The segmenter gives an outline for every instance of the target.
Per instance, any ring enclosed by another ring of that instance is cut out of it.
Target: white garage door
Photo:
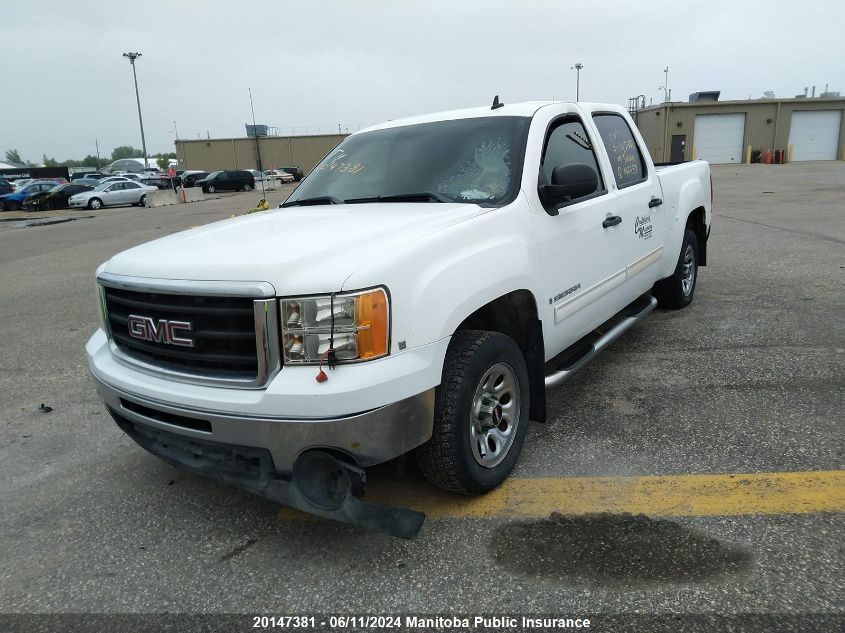
[[[734,114],[696,115],[693,141],[696,158],[706,160],[712,163],[741,163],[743,154],[742,147],[745,124],[745,113]]]
[[[793,112],[791,116],[789,143],[792,147],[791,161],[826,160],[835,160],[841,121],[841,111],[831,110],[813,111]]]

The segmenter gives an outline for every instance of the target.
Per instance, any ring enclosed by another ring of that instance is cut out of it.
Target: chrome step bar
[[[559,368],[552,373],[545,376],[545,388],[555,387],[561,384],[569,378],[579,369],[585,365],[591,360],[603,349],[620,337],[623,333],[648,314],[657,306],[657,300],[652,296],[648,296],[646,305],[635,312],[626,316],[598,339],[592,343],[586,354],[580,354],[571,365],[566,365]]]

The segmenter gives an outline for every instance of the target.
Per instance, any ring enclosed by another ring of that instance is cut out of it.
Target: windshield
[[[530,120],[524,117],[494,116],[417,124],[361,133],[348,137],[319,164],[285,204],[316,198],[327,201],[340,202],[360,199],[412,197],[422,201],[431,200],[478,203],[484,206],[498,206],[510,202],[518,192],[527,133]]]

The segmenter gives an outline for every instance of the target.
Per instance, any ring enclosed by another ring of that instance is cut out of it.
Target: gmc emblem
[[[190,338],[177,336],[180,331],[189,332],[193,329],[191,322],[162,319],[158,320],[150,317],[135,315],[128,315],[128,329],[130,336],[138,339],[179,346],[194,347],[194,341]]]

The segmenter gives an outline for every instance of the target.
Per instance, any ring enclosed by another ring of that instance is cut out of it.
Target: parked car
[[[518,462],[530,421],[546,422],[546,390],[561,384],[635,323],[643,324],[656,305],[675,311],[692,303],[700,265],[707,263],[713,196],[708,163],[700,160],[658,168],[628,111],[616,105],[577,103],[498,104],[396,121],[353,133],[322,161],[276,213],[255,214],[184,231],[116,255],[97,269],[102,326],[87,343],[86,355],[100,395],[118,426],[143,448],[173,464],[307,512],[405,537],[416,535],[424,515],[363,500],[365,469],[413,450],[423,475],[439,487],[469,495],[485,494],[503,482]],[[665,337],[667,313],[646,338],[650,352],[674,354],[678,343]],[[633,353],[593,390],[624,389],[622,374],[648,359]]]
[[[291,167],[283,167],[277,168],[277,171],[282,171],[291,174],[296,182],[299,182],[304,177],[304,173],[302,169],[296,166]]]
[[[172,179],[166,176],[157,176],[153,177],[145,177],[138,181],[142,184],[149,186],[153,186],[160,190],[174,190],[178,183],[178,179]]]
[[[255,178],[249,171],[243,170],[238,170],[234,171],[219,171],[213,172],[204,178],[195,182],[195,186],[201,187],[204,192],[209,193],[214,193],[217,191],[249,191],[255,188]]]
[[[48,190],[30,195],[23,201],[23,208],[28,211],[42,211],[68,208],[68,199],[73,195],[92,190],[94,187],[80,184],[78,180],[72,183],[60,184]]]
[[[21,209],[26,198],[30,195],[49,190],[62,183],[56,181],[38,180],[29,183],[11,193],[0,195],[0,203],[3,211],[17,210]]]
[[[0,178],[0,195],[14,192],[15,188],[14,184],[4,178]]]
[[[103,183],[90,191],[74,195],[69,198],[69,207],[74,208],[87,208],[96,210],[106,206],[128,205],[141,206],[145,204],[147,193],[158,191],[156,187],[149,186],[127,180],[122,180]]]
[[[71,184],[76,184],[88,186],[93,188],[101,184],[99,180],[95,178],[78,178],[80,179],[73,180]]]
[[[267,178],[281,182],[292,182],[296,179],[293,175],[287,172],[279,170],[266,170],[264,173]]]
[[[105,177],[108,175],[98,171],[92,172],[77,172],[70,175],[71,182],[79,179],[100,179]]]
[[[190,188],[195,186],[196,181],[206,178],[209,174],[209,172],[201,171],[185,171],[181,176],[182,186],[186,188]]]
[[[132,181],[132,179],[121,176],[109,176],[99,180],[99,183],[102,184],[113,182],[126,181]]]

